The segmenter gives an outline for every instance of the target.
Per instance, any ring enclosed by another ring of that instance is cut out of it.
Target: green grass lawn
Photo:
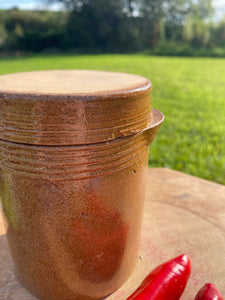
[[[155,57],[140,55],[87,55],[81,56],[65,55],[55,56],[34,56],[23,58],[14,58],[0,59],[0,74],[25,71],[49,69],[98,69],[134,73],[142,75],[150,79],[153,84],[153,106],[164,112],[166,119],[156,139],[150,148],[149,159],[149,165],[152,167],[167,167],[225,184],[225,59],[205,58],[195,58]]]

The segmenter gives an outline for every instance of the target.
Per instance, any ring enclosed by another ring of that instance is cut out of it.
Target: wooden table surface
[[[180,254],[187,253],[191,259],[192,263],[192,274],[187,287],[181,299],[186,300],[194,299],[194,296],[201,287],[207,282],[212,282],[216,284],[221,293],[225,296],[225,186],[201,179],[175,171],[163,168],[153,168],[148,171],[147,193],[146,198],[142,231],[142,236],[138,259],[136,267],[132,275],[122,288],[106,299],[109,300],[125,300],[128,295],[135,289],[152,268],[163,262]],[[36,298],[23,288],[17,280],[14,274],[14,267],[9,252],[4,231],[1,216],[0,219],[0,300],[34,300]]]

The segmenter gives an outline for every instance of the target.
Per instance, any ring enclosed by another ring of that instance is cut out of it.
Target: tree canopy
[[[153,47],[157,44],[161,37],[162,32],[160,24],[164,24],[166,28],[164,35],[174,36],[170,31],[182,31],[182,27],[187,23],[190,15],[196,18],[205,19],[209,18],[213,11],[211,0],[115,0],[49,0],[49,2],[59,2],[64,4],[66,9],[71,13],[68,22],[68,29],[71,45],[85,47],[94,48],[98,47],[108,50],[121,50],[125,48],[132,50],[133,49],[139,50]],[[181,36],[180,32],[177,36]]]
[[[35,12],[25,12],[17,10],[10,10],[5,17],[0,20],[0,48],[40,51],[50,47],[56,48],[62,50],[73,50],[81,52],[123,52],[152,51],[157,54],[179,54],[190,55],[190,49],[211,49],[217,47],[224,47],[225,43],[225,22],[222,21],[216,24],[212,22],[213,13],[212,0],[91,0],[42,0],[42,1],[62,3],[66,10],[57,13]],[[4,38],[1,38],[1,31]]]

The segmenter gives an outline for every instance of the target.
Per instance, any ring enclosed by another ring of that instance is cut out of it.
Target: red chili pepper
[[[178,300],[182,294],[185,288],[191,272],[191,265],[190,260],[187,255],[183,254],[184,255],[179,256],[160,265],[153,270],[144,280],[138,288],[132,295],[127,298],[127,300]]]
[[[199,291],[196,296],[195,299],[196,300],[224,300],[224,298],[223,297],[214,284],[208,283],[206,283]]]

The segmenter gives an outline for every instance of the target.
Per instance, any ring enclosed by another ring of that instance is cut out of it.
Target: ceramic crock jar
[[[151,107],[151,83],[141,76],[119,73],[95,71],[46,71],[22,73],[0,76],[0,192],[6,223],[8,241],[18,276],[23,285],[39,298],[45,300],[78,300],[98,299],[111,293],[121,286],[131,273],[134,267],[137,255],[144,198],[148,151],[148,147],[154,138],[163,118],[163,114]]]

